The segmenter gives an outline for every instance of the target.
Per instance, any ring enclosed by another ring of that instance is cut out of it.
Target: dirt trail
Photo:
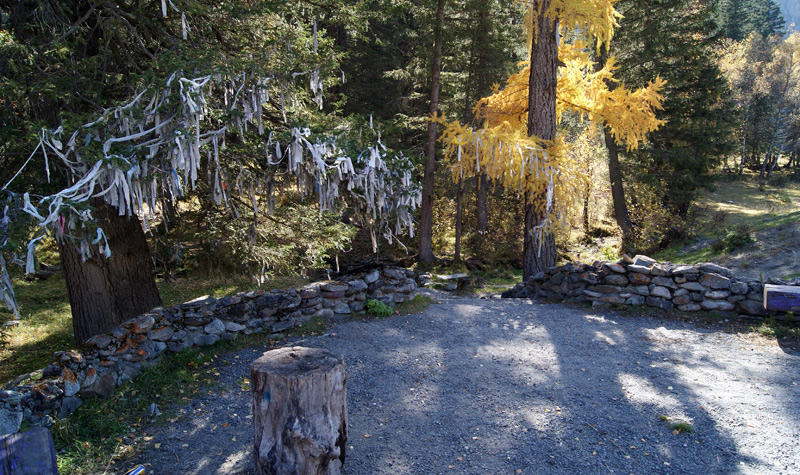
[[[800,473],[800,356],[782,348],[752,341],[749,337],[672,320],[621,315],[522,300],[455,298],[439,296],[439,302],[421,314],[374,320],[353,320],[333,325],[325,335],[285,342],[290,345],[321,347],[344,356],[347,366],[349,438],[344,474],[631,473],[758,473],[763,474]],[[124,465],[145,463],[150,474],[252,474],[250,393],[241,389],[249,364],[264,350],[247,349],[221,357],[219,385],[180,410],[185,416],[152,431],[150,446]],[[686,422],[693,432],[673,432],[669,423]]]

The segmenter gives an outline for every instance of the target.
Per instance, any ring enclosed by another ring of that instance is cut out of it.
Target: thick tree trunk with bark
[[[537,137],[546,141],[552,141],[555,137],[556,124],[557,46],[557,24],[552,20],[543,16],[539,16],[531,50],[531,61],[529,85],[529,100],[528,135]],[[523,248],[523,276],[525,280],[548,267],[554,266],[556,261],[555,238],[551,229],[547,227],[540,233],[535,233],[533,229],[546,219],[546,210],[542,203],[546,198],[546,193],[525,196],[525,222]],[[533,8],[541,12],[548,11],[551,0],[534,1]]]
[[[325,350],[300,347],[290,347],[266,352],[250,366],[255,433],[254,454],[257,475],[277,474],[338,475],[344,462],[347,437],[346,388],[345,363],[341,357],[336,357]]]
[[[437,123],[431,120],[428,124],[427,140],[425,150],[425,158],[423,182],[422,199],[420,210],[419,239],[419,261],[425,263],[433,263],[435,257],[432,250],[432,214],[437,128]],[[436,16],[435,37],[432,66],[430,101],[430,117],[435,116],[438,111],[440,84],[440,75],[442,59],[444,11],[445,0],[438,0]]]
[[[104,203],[93,213],[105,234],[112,253],[107,259],[96,251],[91,259],[83,261],[80,254],[72,242],[66,242],[64,237],[57,239],[72,312],[75,341],[80,343],[97,334],[109,331],[127,319],[150,310],[162,304],[153,274],[153,267],[145,237],[138,218],[119,216],[116,208]]]

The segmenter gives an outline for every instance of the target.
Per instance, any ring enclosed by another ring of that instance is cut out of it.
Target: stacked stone
[[[35,383],[18,386],[12,382],[12,390],[0,391],[0,436],[16,432],[24,419],[37,426],[52,426],[55,417],[65,418],[81,405],[80,396],[92,395],[107,396],[116,387],[136,377],[144,366],[151,364],[165,351],[178,352],[190,347],[210,346],[222,339],[234,339],[237,335],[264,332],[276,334],[307,322],[314,317],[328,318],[363,310],[366,300],[374,298],[387,303],[400,303],[410,297],[416,289],[412,271],[400,268],[385,267],[346,277],[338,281],[317,282],[296,289],[269,291],[257,290],[219,298],[205,296],[167,309],[160,307],[126,321],[109,333],[98,335],[86,341],[79,349],[55,353],[53,362],[42,370],[41,380]]]
[[[615,263],[596,261],[592,265],[580,263],[549,268],[546,272],[541,272],[504,293],[502,297],[519,298],[534,298],[578,302],[591,302],[595,305],[608,304],[643,305],[669,310],[675,309],[687,312],[702,311],[715,311],[748,317],[762,317],[768,314],[763,305],[763,282],[753,280],[747,281],[738,280],[730,269],[711,263],[692,265],[677,265],[669,263],[660,263],[646,256],[639,255],[632,259],[626,257]],[[770,283],[789,284],[782,281],[770,280]]]

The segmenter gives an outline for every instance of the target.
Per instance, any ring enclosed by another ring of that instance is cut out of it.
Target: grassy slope
[[[772,233],[780,234],[782,228],[800,221],[800,183],[788,182],[782,187],[766,185],[760,186],[755,176],[746,176],[743,180],[722,179],[718,182],[716,190],[701,197],[697,207],[695,236],[686,242],[679,243],[654,255],[655,259],[689,264],[707,261],[723,261],[729,258],[730,250],[720,250],[712,248],[711,243],[717,239],[723,239],[729,231],[742,227],[765,239]],[[752,245],[742,250],[754,250],[758,245]],[[773,252],[778,252],[780,247],[779,242],[777,247],[772,246]]]
[[[29,282],[21,280],[15,282],[15,290],[20,306],[20,325],[9,332],[10,339],[8,347],[0,352],[0,384],[16,376],[40,369],[49,363],[54,352],[68,349],[74,347],[71,315],[63,276],[59,274],[43,281]],[[258,288],[250,279],[203,279],[190,277],[177,279],[169,282],[158,279],[157,283],[164,303],[167,307],[205,295],[220,297],[242,291]],[[290,287],[302,284],[306,281],[296,277],[280,277],[267,282],[260,288],[269,289]],[[0,319],[8,320],[14,317],[4,307],[0,313]]]

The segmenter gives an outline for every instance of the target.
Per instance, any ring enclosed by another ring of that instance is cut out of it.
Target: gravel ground
[[[347,366],[349,437],[344,474],[390,474],[669,473],[721,473],[800,474],[800,355],[749,336],[668,319],[629,316],[524,300],[455,298],[438,294],[437,302],[423,313],[377,320],[353,320],[335,324],[322,336],[290,340],[285,344],[321,347],[344,356]],[[179,410],[187,416],[151,430],[149,446],[125,464],[142,463],[153,474],[253,474],[250,392],[241,388],[251,363],[264,350],[251,348],[219,357],[219,384]],[[673,433],[670,423],[688,422],[694,432]]]

